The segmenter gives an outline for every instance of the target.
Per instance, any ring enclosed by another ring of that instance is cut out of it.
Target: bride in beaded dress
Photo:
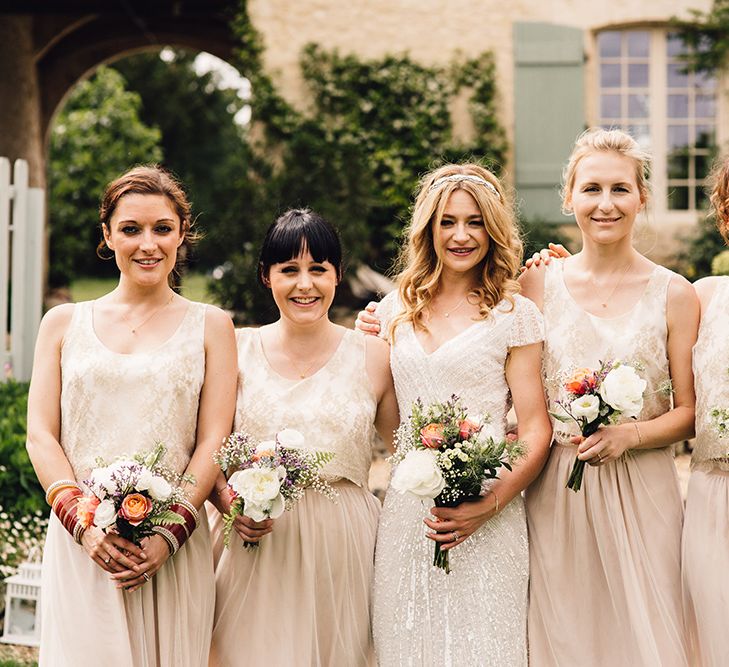
[[[529,564],[526,520],[521,491],[535,477],[544,461],[551,430],[545,407],[540,373],[542,322],[535,305],[518,295],[513,277],[518,270],[521,246],[511,212],[498,179],[478,165],[447,165],[425,176],[416,200],[397,292],[389,295],[376,307],[381,331],[391,342],[391,364],[401,417],[406,419],[416,398],[428,403],[444,401],[456,393],[472,415],[490,415],[487,431],[495,438],[505,437],[506,415],[513,399],[519,422],[519,435],[528,448],[524,460],[489,484],[480,501],[465,502],[454,508],[437,508],[388,488],[378,531],[375,571],[373,629],[378,660],[381,667],[463,665],[525,666],[527,662],[526,623]],[[450,575],[433,566],[434,539],[450,550]],[[361,313],[357,324],[368,331]]]
[[[190,207],[180,187],[167,173],[157,168],[139,167],[109,184],[101,204],[101,218],[106,247],[112,249],[121,274],[116,290],[94,301],[59,306],[46,313],[39,332],[29,398],[28,453],[53,507],[43,556],[42,577],[42,622],[39,664],[43,667],[127,666],[142,667],[199,667],[207,663],[213,619],[214,587],[210,537],[204,513],[195,528],[196,509],[210,492],[217,472],[210,458],[232,423],[235,393],[235,349],[231,319],[219,309],[186,300],[174,293],[167,282],[178,261],[178,247],[189,242]],[[93,525],[83,531],[75,512],[83,481],[101,456],[109,464],[117,457],[153,448],[160,441],[168,448],[163,462],[177,472],[193,474],[197,483],[188,489],[190,502],[178,508],[187,520],[186,525],[160,526],[160,533],[142,540],[141,549],[114,533],[106,534]]]
[[[726,416],[712,417],[712,410],[729,411],[729,276],[713,276],[699,280],[695,285],[701,304],[702,315],[697,342],[692,353],[696,392],[696,436],[692,457],[682,544],[682,571],[685,609],[689,634],[695,653],[694,664],[704,667],[721,667],[729,664],[729,636],[726,631],[726,611],[729,604],[729,483],[729,436],[720,430],[718,424]],[[711,199],[720,233],[729,243],[729,160],[725,158],[717,166],[713,174],[714,186]]]
[[[240,371],[235,427],[250,434],[258,441],[272,440],[276,432],[289,427],[303,434],[306,448],[333,452],[335,456],[322,471],[339,495],[335,502],[309,488],[296,506],[273,521],[256,522],[246,516],[236,518],[235,528],[242,540],[260,542],[255,550],[245,549],[240,539],[232,539],[229,549],[221,547],[220,517],[215,517],[216,553],[216,608],[210,667],[245,667],[256,664],[271,667],[363,667],[374,664],[370,618],[370,606],[374,548],[380,504],[367,488],[375,428],[389,446],[399,419],[389,365],[389,347],[382,341],[344,328],[329,321],[329,309],[341,276],[341,248],[335,230],[317,214],[307,210],[292,210],[283,214],[270,228],[263,243],[259,268],[261,282],[270,289],[281,316],[277,322],[262,327],[237,330]],[[222,512],[229,510],[229,496],[222,478],[215,503]]]

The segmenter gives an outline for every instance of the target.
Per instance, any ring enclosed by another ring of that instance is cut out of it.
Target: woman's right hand
[[[146,558],[146,554],[135,544],[114,533],[105,533],[97,527],[92,526],[85,530],[81,539],[82,546],[92,560],[104,570],[112,574],[128,570],[139,571],[139,566]]]
[[[559,244],[549,243],[547,248],[541,250],[535,253],[525,261],[524,266],[520,268],[522,272],[528,269],[533,265],[537,267],[543,262],[546,266],[549,264],[552,258],[565,258],[571,256],[571,254],[563,245]]]
[[[380,331],[380,320],[375,313],[377,306],[377,302],[369,302],[363,311],[360,311],[357,316],[355,323],[355,328],[365,334],[378,335]]]
[[[241,539],[247,542],[257,543],[265,534],[272,533],[274,521],[273,519],[268,519],[261,522],[258,522],[244,515],[239,515],[234,519],[233,526],[234,529]]]

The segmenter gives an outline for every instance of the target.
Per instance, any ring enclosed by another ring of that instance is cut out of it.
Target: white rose
[[[281,446],[289,448],[301,448],[304,446],[305,442],[304,436],[298,431],[294,429],[284,429],[276,434],[276,440]]]
[[[154,500],[163,502],[169,499],[172,493],[172,487],[166,479],[158,475],[153,475],[152,479],[148,487],[150,495]]]
[[[141,491],[148,490],[151,486],[153,481],[154,475],[151,470],[143,466],[138,478],[135,486],[136,490]]]
[[[570,404],[570,410],[575,418],[584,418],[588,424],[592,422],[599,416],[600,400],[598,396],[590,394],[586,394],[572,401]]]
[[[111,478],[111,472],[109,468],[97,468],[92,470],[89,479],[90,485],[98,497],[103,500],[107,494],[113,493],[115,489],[115,485]]]
[[[113,501],[108,499],[106,500],[102,500],[96,509],[93,524],[101,529],[104,529],[112,525],[116,521],[117,513]]]
[[[408,452],[394,471],[391,483],[392,487],[401,493],[408,492],[421,499],[428,498],[433,499],[439,495],[446,485],[440,469],[437,463],[437,454],[429,450],[413,450]]]
[[[260,504],[248,503],[244,503],[244,514],[254,520],[260,522],[269,518],[274,519],[278,518],[284,511],[285,507],[285,503],[282,494],[279,493],[273,500]]]
[[[643,394],[647,385],[646,381],[639,376],[633,367],[625,365],[620,365],[609,372],[600,385],[599,392],[604,401],[614,409],[627,417],[637,417],[643,407]]]
[[[272,501],[279,495],[281,482],[279,471],[266,468],[253,467],[235,472],[229,479],[229,484],[244,501],[246,505],[250,504],[258,506],[262,506]]]

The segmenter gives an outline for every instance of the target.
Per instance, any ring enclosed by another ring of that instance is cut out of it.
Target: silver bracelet
[[[172,532],[162,526],[154,526],[151,531],[158,534],[165,539],[170,550],[170,555],[174,555],[178,551],[180,547],[178,540]]]
[[[186,508],[192,515],[195,521],[195,527],[197,527],[199,523],[199,513],[192,503],[186,499],[181,499],[183,500],[178,501],[178,504]]]

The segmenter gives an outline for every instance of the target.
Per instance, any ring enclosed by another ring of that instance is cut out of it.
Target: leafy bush
[[[713,275],[729,275],[729,250],[724,250],[713,258],[711,265]]]
[[[4,383],[0,382],[0,503],[11,516],[27,515],[39,510],[45,510],[44,492],[38,481],[26,451],[26,421],[28,384],[16,382],[11,379]]]
[[[536,252],[547,247],[549,243],[561,244],[571,251],[571,244],[567,236],[555,225],[547,223],[542,220],[536,218],[531,220],[525,219],[520,219],[519,224],[522,234],[522,238],[524,245],[524,260],[530,257]]]
[[[708,216],[699,223],[696,230],[688,239],[684,250],[679,256],[679,268],[681,273],[691,280],[695,280],[712,274],[712,259],[726,249],[725,243],[718,231],[713,216]]]

